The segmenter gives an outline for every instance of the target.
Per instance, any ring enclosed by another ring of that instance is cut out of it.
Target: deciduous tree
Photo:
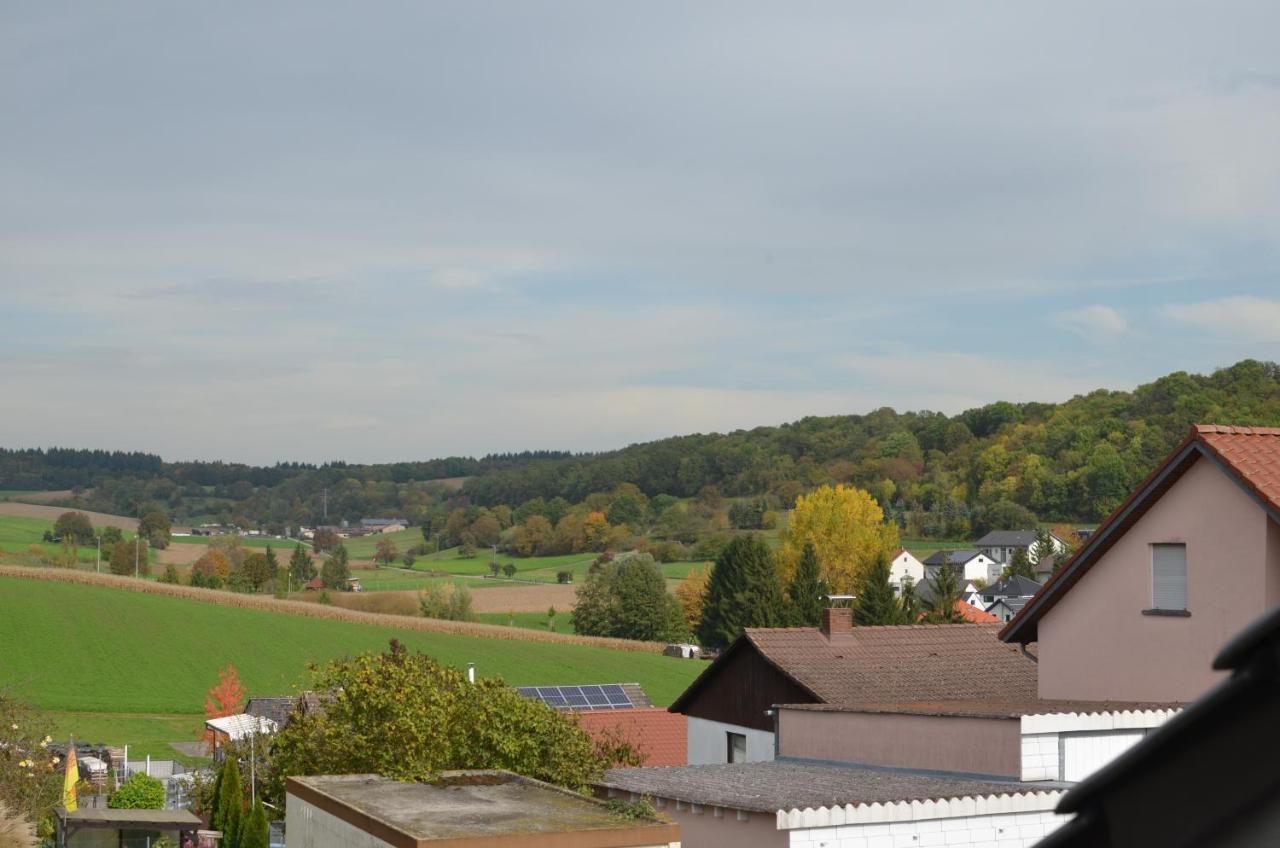
[[[690,571],[684,580],[680,582],[674,591],[675,598],[680,607],[687,625],[691,632],[696,629],[701,619],[708,586],[710,581],[711,572],[709,568],[699,567]]]
[[[94,529],[88,516],[81,512],[63,512],[54,523],[53,534],[64,539],[69,539],[77,545],[95,545],[95,536]]]
[[[149,575],[150,569],[148,558],[148,546],[145,540],[135,537],[135,539],[119,543],[114,546],[109,562],[109,567],[112,573],[125,576],[137,574],[142,575]]]
[[[395,561],[399,555],[399,551],[394,540],[384,536],[377,541],[375,545],[374,562],[381,565],[389,565]]]
[[[602,565],[596,572],[588,575],[576,592],[577,602],[571,615],[575,632],[582,635],[606,636],[647,641],[669,641],[685,637],[687,633],[682,613],[674,598],[667,592],[665,579],[657,563],[649,555],[636,555]]]
[[[799,496],[791,513],[789,526],[783,533],[781,559],[784,578],[789,578],[797,568],[806,542],[813,545],[823,570],[823,576],[833,592],[844,594],[852,593],[880,554],[891,558],[899,546],[898,527],[885,522],[882,509],[865,490],[838,485],[820,487],[808,495]]]

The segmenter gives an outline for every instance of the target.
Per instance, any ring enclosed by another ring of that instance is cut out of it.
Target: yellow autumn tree
[[[683,615],[691,630],[695,629],[701,619],[703,606],[710,579],[710,568],[700,567],[690,571],[685,580],[681,581],[674,591],[674,595]]]
[[[787,527],[781,534],[782,542],[780,565],[784,581],[789,580],[799,562],[806,542],[812,544],[820,562],[823,575],[834,594],[854,593],[860,581],[880,555],[891,558],[900,545],[897,525],[885,523],[882,509],[867,491],[853,487],[827,485],[798,497]]]

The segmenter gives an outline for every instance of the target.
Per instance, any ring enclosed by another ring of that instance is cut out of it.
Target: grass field
[[[260,549],[273,548],[280,550],[292,551],[300,540],[241,536],[240,540],[243,547]],[[214,537],[206,536],[174,535],[171,540],[174,543],[203,545],[208,546]],[[309,542],[302,541],[304,545],[309,551],[310,547]]]
[[[954,550],[975,549],[975,543],[970,540],[942,540],[920,539],[901,539],[901,546],[913,555],[922,560],[940,550]]]
[[[477,620],[486,623],[535,630],[548,631],[548,617],[544,611],[534,613],[487,613],[478,615]],[[565,633],[574,633],[570,613],[565,610],[559,610],[555,620],[554,632]]]
[[[407,548],[423,543],[423,537],[420,528],[414,527],[402,531],[391,533],[365,536],[343,540],[343,543],[352,559],[372,559],[377,542],[382,539],[389,539],[395,542],[398,549],[402,554]]]
[[[518,579],[535,580],[543,582],[556,582],[560,571],[570,571],[576,584],[583,580],[596,555],[579,553],[565,555],[521,558],[500,554],[497,561],[503,565],[510,563],[516,566]],[[456,547],[416,558],[413,569],[438,571],[456,575],[479,576],[490,574],[491,552],[479,551],[474,558],[459,558]],[[701,562],[677,562],[660,564],[664,575],[670,579],[682,580],[694,569],[705,565]]]
[[[0,551],[18,554],[26,553],[30,545],[38,545],[45,553],[59,558],[62,553],[62,545],[57,543],[46,543],[41,541],[45,531],[52,530],[53,522],[44,519],[0,514]],[[77,555],[81,563],[95,563],[97,554],[96,545],[78,546]],[[125,539],[132,539],[134,535],[130,530],[124,533]]]
[[[172,755],[165,741],[190,741],[186,721],[199,722],[205,691],[217,680],[217,671],[229,661],[235,663],[249,695],[285,694],[305,684],[307,664],[368,650],[382,650],[392,637],[460,668],[473,661],[482,675],[503,677],[512,684],[639,681],[657,705],[669,704],[703,667],[656,654],[612,650],[604,647],[436,633],[294,616],[103,587],[0,576],[0,684],[18,697],[55,714],[59,731],[112,744],[130,744],[139,754]],[[568,622],[564,616],[557,618],[558,630]]]

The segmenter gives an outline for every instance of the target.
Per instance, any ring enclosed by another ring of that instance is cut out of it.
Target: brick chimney
[[[823,612],[823,617],[820,629],[823,634],[829,638],[834,636],[849,635],[853,634],[852,608],[826,608]]]

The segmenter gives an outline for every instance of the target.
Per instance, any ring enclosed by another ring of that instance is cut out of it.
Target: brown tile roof
[[[961,698],[978,699],[994,697],[1034,699],[1037,693],[1037,667],[1035,661],[1017,647],[1000,643],[996,636],[999,626],[978,624],[855,627],[851,635],[827,638],[817,628],[747,629],[741,641],[758,652],[768,662],[824,703],[879,702],[904,702]],[[715,676],[718,659],[671,708],[676,711],[697,687],[707,685]]]
[[[650,707],[640,709],[584,712],[575,714],[579,724],[588,735],[597,740],[625,740],[642,756],[644,766],[673,766],[687,764],[687,721],[685,716],[659,708]]]
[[[1190,433],[1090,536],[1088,542],[1076,552],[1005,627],[1000,636],[1004,641],[1030,643],[1038,638],[1038,621],[1147,510],[1199,459],[1206,458],[1215,463],[1248,492],[1275,518],[1280,522],[1280,428],[1199,424],[1192,426]]]
[[[1118,702],[1047,699],[1028,699],[991,698],[979,700],[945,700],[899,703],[810,704],[784,705],[787,709],[822,712],[871,713],[992,718],[1019,718],[1026,715],[1064,714],[1066,713],[1088,714],[1180,709],[1186,705],[1181,703]]]
[[[651,797],[765,813],[807,808],[1000,795],[1043,791],[1044,785],[942,776],[935,773],[833,766],[784,761],[699,765],[665,768],[610,769],[597,785]]]

